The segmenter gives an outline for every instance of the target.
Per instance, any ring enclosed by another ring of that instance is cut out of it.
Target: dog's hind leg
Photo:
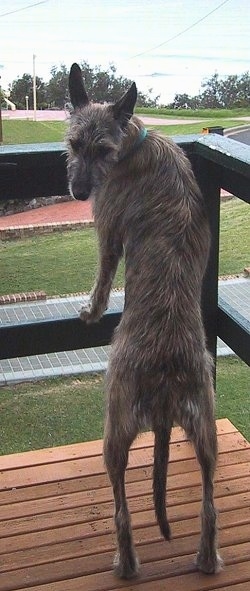
[[[201,517],[201,536],[199,548],[196,561],[197,568],[205,573],[215,573],[219,571],[222,565],[222,561],[217,551],[216,528],[216,513],[214,505],[213,490],[213,482],[217,456],[217,446],[216,425],[214,415],[214,393],[211,376],[207,374],[204,380],[203,388],[196,395],[186,399],[185,410],[183,413],[183,418],[182,425],[194,445],[201,470],[202,475],[203,495]]]
[[[129,449],[138,432],[137,423],[133,415],[129,410],[128,406],[131,399],[123,383],[122,387],[118,380],[114,382],[109,393],[109,399],[104,440],[104,458],[113,489],[115,504],[115,522],[117,533],[117,539],[118,547],[114,562],[114,566],[115,574],[121,578],[129,579],[137,575],[138,571],[138,563],[133,544],[130,516],[126,500],[125,483],[125,472],[128,460]]]

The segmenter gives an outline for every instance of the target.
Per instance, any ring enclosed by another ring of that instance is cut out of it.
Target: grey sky
[[[26,72],[32,73],[32,55],[36,53],[36,74],[48,81],[51,67],[64,62],[68,67],[74,61],[86,60],[92,65],[99,64],[106,67],[112,61],[117,66],[119,73],[134,79],[143,91],[152,86],[155,94],[161,93],[162,101],[171,100],[176,92],[187,92],[191,94],[199,92],[201,80],[217,71],[219,75],[240,74],[249,69],[250,47],[250,0],[228,0],[216,10],[224,0],[69,0],[47,0],[27,9],[19,10],[36,3],[35,0],[13,0],[9,2],[0,0],[0,57],[2,85],[6,89],[10,81]],[[212,12],[206,19],[202,17]],[[193,24],[202,19],[198,24]]]

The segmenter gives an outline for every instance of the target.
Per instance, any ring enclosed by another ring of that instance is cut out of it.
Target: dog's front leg
[[[89,307],[83,307],[80,311],[80,319],[88,323],[97,322],[102,316],[108,306],[109,296],[112,284],[117,268],[120,259],[122,255],[123,249],[122,242],[115,242],[108,239],[100,241],[99,246],[100,253],[99,270],[93,290],[90,299]]]

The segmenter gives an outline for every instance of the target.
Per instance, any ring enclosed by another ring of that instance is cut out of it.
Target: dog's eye
[[[70,144],[72,148],[75,152],[78,152],[82,146],[81,141],[78,139],[70,139]]]
[[[100,145],[96,147],[96,153],[97,157],[104,158],[110,154],[111,154],[112,150],[112,148],[108,146],[102,145]]]

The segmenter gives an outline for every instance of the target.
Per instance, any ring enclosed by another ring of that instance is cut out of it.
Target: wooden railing
[[[249,323],[221,300],[218,306],[218,269],[219,247],[220,197],[221,187],[249,203],[250,193],[250,150],[248,146],[214,134],[200,136],[180,136],[173,138],[186,152],[191,162],[197,179],[204,196],[211,226],[212,244],[209,262],[203,286],[202,307],[209,348],[215,358],[217,334],[247,363],[250,364],[250,328]],[[86,326],[75,315],[64,319],[55,319],[43,321],[26,322],[0,327],[0,358],[10,358],[44,353],[64,351],[109,344],[114,329],[119,321],[121,313],[109,309],[98,324]],[[64,194],[67,194],[66,161],[65,148],[62,143],[22,145],[0,147],[0,199],[23,199]]]

